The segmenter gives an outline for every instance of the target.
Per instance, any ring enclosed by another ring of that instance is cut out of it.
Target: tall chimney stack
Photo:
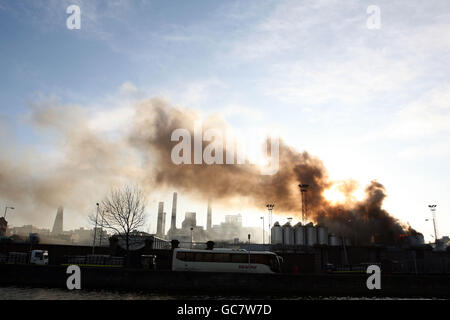
[[[212,226],[212,214],[211,203],[211,199],[208,199],[207,217],[207,230],[211,230]]]
[[[165,236],[166,222],[166,212],[163,212],[162,223],[162,229],[161,227],[162,231],[161,236],[165,237],[163,236]]]
[[[157,236],[158,236],[162,237],[164,232],[163,227],[163,216],[164,202],[159,202],[157,220]]]
[[[173,230],[173,232],[176,228],[176,220],[177,202],[177,193],[175,192],[174,191],[173,196],[172,210],[171,223],[171,230]]]

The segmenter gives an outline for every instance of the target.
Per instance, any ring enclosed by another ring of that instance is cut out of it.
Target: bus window
[[[249,259],[248,254],[232,254],[231,257],[231,262],[236,263],[246,263],[250,262],[247,260]]]
[[[251,257],[251,263],[253,263],[269,265],[269,257],[268,255],[258,254],[252,254]]]
[[[231,258],[229,253],[214,253],[214,261],[217,262],[230,262]]]
[[[214,262],[214,258],[212,253],[202,253],[201,260],[198,261],[207,262]]]
[[[178,260],[185,261],[195,261],[194,258],[194,253],[190,252],[177,252],[176,257]]]
[[[198,262],[208,262],[212,261],[212,257],[209,256],[212,254],[204,253],[196,252],[198,253],[194,253],[195,257],[193,261]]]
[[[185,252],[177,252],[176,257],[176,259],[184,261],[186,260]]]
[[[185,261],[193,261],[191,262],[195,261],[194,253],[192,252],[185,252]]]

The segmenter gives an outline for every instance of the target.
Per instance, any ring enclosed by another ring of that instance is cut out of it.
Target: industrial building
[[[176,228],[177,206],[177,194],[176,191],[173,195],[172,207],[171,226],[167,233],[167,236],[159,232],[163,229],[164,219],[160,212],[163,212],[161,202],[158,208],[157,231],[157,236],[171,240],[178,240],[181,244],[195,242],[205,242],[209,240],[234,243],[247,241],[248,234],[251,234],[253,239],[258,239],[257,242],[261,241],[262,237],[262,232],[261,228],[251,227],[244,227],[242,223],[242,217],[240,214],[234,215],[225,215],[225,221],[218,225],[212,225],[212,210],[211,199],[208,199],[207,211],[206,228],[197,224],[197,216],[196,212],[186,212],[180,228]]]
[[[6,236],[7,224],[7,222],[5,218],[4,217],[0,217],[0,236]]]

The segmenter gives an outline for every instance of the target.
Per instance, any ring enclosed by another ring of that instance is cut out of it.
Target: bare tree
[[[100,216],[97,222],[97,226],[111,230],[120,237],[124,238],[126,245],[127,260],[129,257],[130,239],[130,235],[145,225],[145,197],[142,191],[136,186],[128,186],[128,185],[120,189],[119,188],[111,190],[110,195],[103,199],[100,205]],[[95,216],[91,216],[89,219],[95,221]]]

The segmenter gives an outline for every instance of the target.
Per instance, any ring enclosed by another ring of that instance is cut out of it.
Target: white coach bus
[[[272,252],[264,251],[249,251],[242,249],[237,250],[227,249],[200,250],[196,249],[175,248],[173,254],[172,267],[172,271],[186,271],[209,272],[224,272],[247,273],[279,273],[282,260],[283,259]]]

